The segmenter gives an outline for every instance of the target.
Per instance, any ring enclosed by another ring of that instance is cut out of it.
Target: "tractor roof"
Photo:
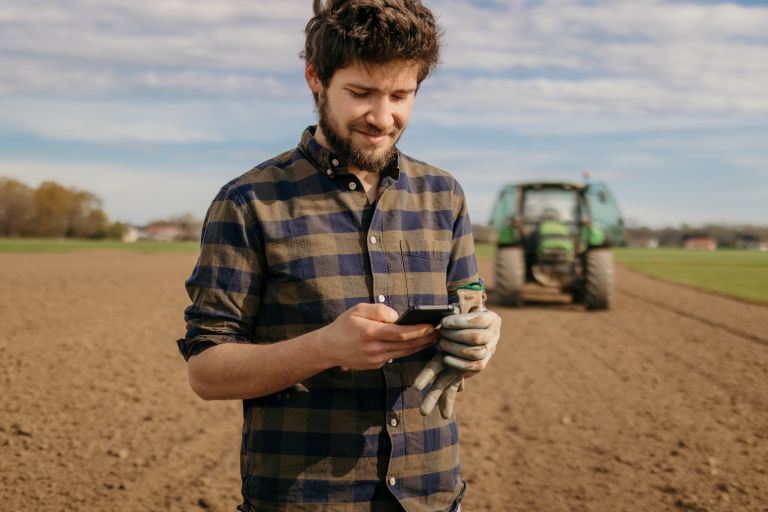
[[[516,184],[517,187],[525,189],[554,189],[577,190],[583,190],[589,187],[589,183],[562,182],[550,181],[543,181],[539,182],[524,182]]]

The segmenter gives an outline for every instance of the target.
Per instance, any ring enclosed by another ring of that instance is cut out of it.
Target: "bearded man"
[[[396,325],[399,314],[412,306],[456,303],[459,289],[477,287],[478,277],[469,217],[462,189],[450,174],[402,154],[396,146],[408,123],[419,86],[438,62],[440,31],[431,12],[417,0],[314,0],[314,15],[306,26],[305,77],[317,105],[318,125],[306,128],[297,147],[259,165],[222,187],[205,217],[199,260],[186,284],[192,303],[185,311],[187,335],[177,343],[188,364],[190,386],[203,399],[243,399],[244,419],[241,453],[242,511],[326,510],[331,511],[458,511],[466,486],[461,476],[453,397],[463,378],[484,369],[499,338],[499,316],[484,309],[446,317],[440,325]]]

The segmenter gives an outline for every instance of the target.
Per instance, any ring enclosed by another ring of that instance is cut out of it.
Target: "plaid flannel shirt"
[[[463,193],[457,182],[447,173],[401,154],[381,177],[378,200],[371,206],[359,180],[313,138],[314,126],[306,129],[298,147],[262,164],[222,187],[206,215],[198,263],[186,284],[192,303],[185,311],[187,335],[177,343],[185,359],[218,343],[271,343],[295,337],[332,322],[340,314],[357,303],[381,302],[401,313],[411,304],[445,304],[455,301],[455,288],[478,279],[470,224]],[[456,418],[444,420],[437,410],[425,418],[418,412],[423,395],[410,387],[419,372],[436,351],[431,348],[371,371],[326,370],[294,387],[275,394],[244,401],[244,425],[241,448],[242,510],[420,511],[455,510],[465,491],[460,471]]]

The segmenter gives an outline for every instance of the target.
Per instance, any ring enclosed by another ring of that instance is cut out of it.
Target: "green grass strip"
[[[614,251],[617,260],[630,268],[652,276],[721,293],[732,296],[753,301],[768,302],[768,253],[759,251],[733,250],[700,251],[679,249],[651,249],[619,248]]]

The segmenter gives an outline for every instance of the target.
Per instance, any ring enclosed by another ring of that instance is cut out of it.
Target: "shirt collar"
[[[299,148],[304,155],[308,157],[321,173],[325,174],[331,178],[335,178],[339,174],[348,174],[347,163],[329,150],[321,145],[314,136],[317,126],[313,125],[306,128],[302,134],[301,139],[299,144]],[[399,177],[402,155],[398,149],[396,159],[386,168],[382,174],[382,178],[387,177],[392,177],[396,182]]]

